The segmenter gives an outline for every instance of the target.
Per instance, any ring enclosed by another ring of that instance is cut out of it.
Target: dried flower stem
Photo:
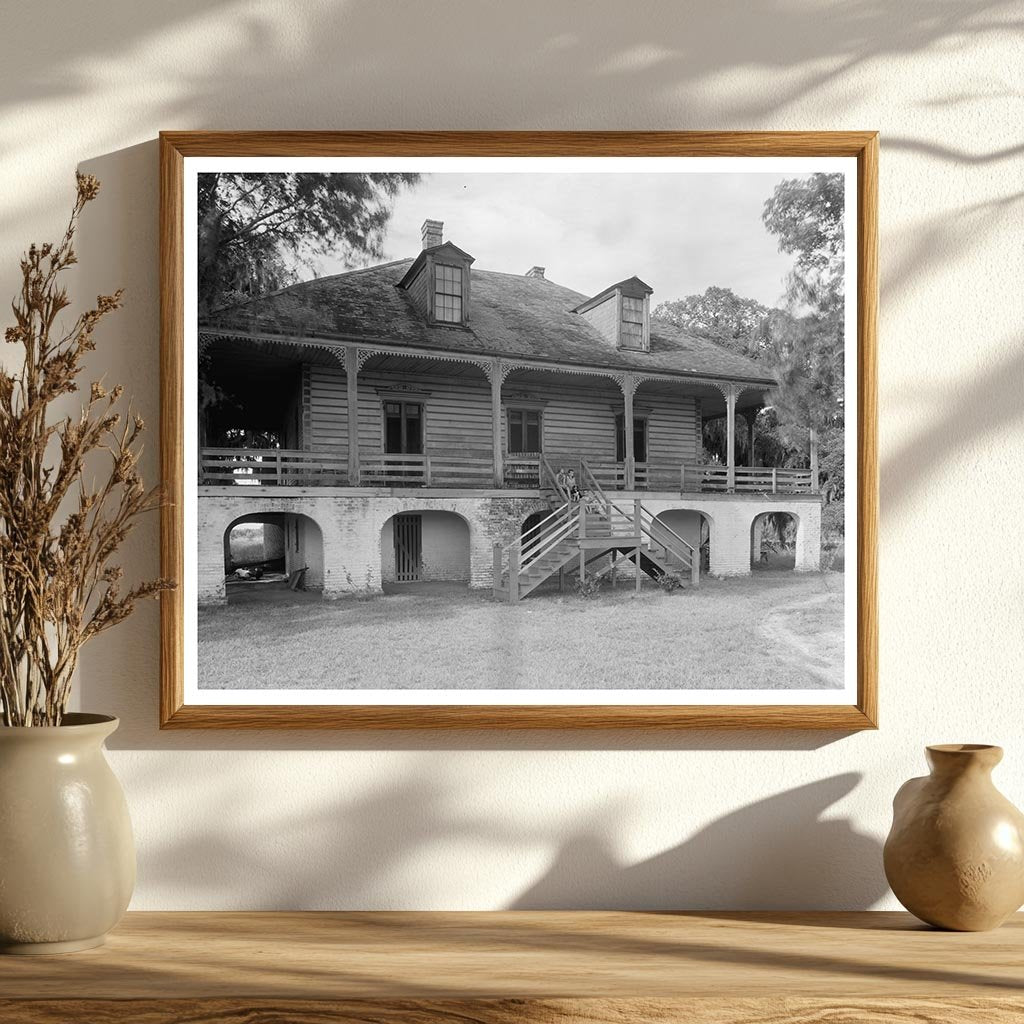
[[[159,578],[120,592],[121,568],[111,562],[138,517],[159,505],[158,489],[146,491],[137,469],[144,422],[129,409],[124,424],[116,408],[124,392],[119,385],[108,392],[101,382],[93,382],[80,415],[51,423],[47,417],[51,404],[64,395],[78,392],[83,358],[96,347],[92,336],[101,319],[121,306],[122,292],[97,297],[96,306],[79,315],[70,330],[61,334],[56,322],[71,301],[59,280],[60,273],[77,262],[73,242],[81,211],[98,194],[99,182],[91,175],[77,174],[77,199],[61,243],[31,246],[21,262],[22,286],[12,305],[14,324],[5,331],[6,342],[24,347],[22,366],[17,375],[0,371],[0,585],[0,705],[4,725],[58,725],[67,707],[79,652],[85,642],[131,615],[136,602],[174,585]],[[110,455],[110,475],[100,487],[87,487],[82,478],[85,459],[96,452]],[[69,497],[77,485],[77,499]]]

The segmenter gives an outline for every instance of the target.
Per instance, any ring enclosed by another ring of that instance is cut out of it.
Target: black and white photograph
[[[856,691],[856,161],[850,158],[351,158],[274,160],[224,157],[185,161],[185,605],[190,622],[186,688],[196,703],[850,704]]]

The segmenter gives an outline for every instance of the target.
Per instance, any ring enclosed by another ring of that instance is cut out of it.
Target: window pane
[[[644,419],[634,419],[634,458],[636,462],[647,462],[646,437],[646,425]]]
[[[443,322],[460,323],[462,320],[462,305],[461,298],[458,297],[438,295],[436,299],[435,308],[436,319]]]
[[[541,415],[539,410],[508,409],[507,413],[508,419],[508,454],[529,454],[541,452]]]
[[[437,285],[436,289],[438,293],[449,294],[461,294],[462,286],[462,268],[445,265],[438,265],[436,277]]]
[[[434,303],[435,317],[439,322],[458,323],[463,322],[462,295],[462,267],[439,264],[435,268],[435,299]]]
[[[527,420],[525,444],[525,450],[532,453],[536,453],[541,451],[539,418],[536,414],[532,414]]]
[[[402,450],[402,421],[400,415],[387,415],[385,422],[385,453],[400,453]]]
[[[422,406],[418,403],[387,402],[385,406],[385,452],[392,454],[406,453],[411,454],[422,454]]]
[[[411,454],[422,454],[422,420],[420,416],[420,407],[416,405],[406,406],[406,423],[405,452]]]

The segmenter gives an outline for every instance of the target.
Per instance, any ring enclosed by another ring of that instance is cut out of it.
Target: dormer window
[[[621,342],[622,347],[639,349],[645,348],[644,342],[645,326],[645,299],[622,295]]]
[[[650,344],[649,315],[649,299],[652,289],[638,278],[633,277],[609,287],[575,308],[573,312],[579,314],[593,326],[606,340],[618,348],[649,352]]]
[[[472,256],[451,243],[443,240],[441,221],[427,220],[422,227],[423,248],[398,284],[399,288],[407,292],[411,300],[428,323],[452,326],[468,325],[470,317],[470,268],[474,260]]]
[[[434,314],[437,321],[448,323],[463,323],[463,267],[436,263],[435,268]]]

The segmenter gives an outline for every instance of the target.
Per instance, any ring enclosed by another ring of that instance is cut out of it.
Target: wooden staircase
[[[584,496],[575,502],[557,479],[546,460],[542,458],[541,483],[553,509],[548,516],[506,547],[494,545],[493,592],[495,599],[516,603],[558,573],[563,581],[565,572],[577,569],[581,580],[586,579],[587,567],[596,560],[611,554],[623,556],[655,580],[666,572],[688,576],[693,587],[699,585],[699,552],[683,538],[651,514],[640,499],[617,502],[611,500],[598,483],[585,460],[580,460],[580,488]],[[611,569],[610,564],[593,575],[602,576]],[[640,575],[636,573],[636,587],[640,587]]]

